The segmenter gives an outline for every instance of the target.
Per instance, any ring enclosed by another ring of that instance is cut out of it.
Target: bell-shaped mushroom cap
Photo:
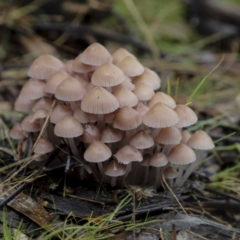
[[[137,102],[139,103],[134,107],[132,108],[134,109],[138,112],[139,112],[140,115],[143,116],[148,112],[149,108],[141,102]]]
[[[75,109],[73,116],[81,123],[91,123],[96,122],[98,118],[97,115],[93,114],[87,113],[81,110],[80,106],[79,108]]]
[[[152,88],[146,84],[144,83],[141,83],[137,84],[133,92],[137,97],[139,101],[147,101],[151,99],[154,95],[155,94]]]
[[[55,124],[60,121],[63,117],[68,116],[72,116],[72,110],[67,106],[63,104],[57,104],[53,110],[50,117],[50,122]]]
[[[144,72],[144,68],[140,62],[135,58],[130,56],[126,56],[118,65],[118,67],[123,71],[126,76],[130,77],[134,77],[140,75]]]
[[[131,145],[137,148],[138,149],[146,149],[152,147],[154,145],[154,141],[151,135],[145,131],[141,130],[139,131],[133,135],[129,143]]]
[[[52,107],[53,101],[53,99],[52,98],[44,97],[40,99],[36,102],[35,103],[32,108],[33,113],[34,112],[38,109],[42,108],[43,109],[47,109],[45,110],[50,111]]]
[[[123,137],[123,132],[118,129],[116,129],[110,126],[106,126],[102,131],[101,136],[101,141],[105,143],[112,143],[120,141]]]
[[[14,108],[16,111],[25,112],[31,112],[33,107],[36,102],[36,100],[34,100],[22,99],[18,97],[15,102],[14,104]]]
[[[116,97],[114,96],[105,89],[101,87],[95,87],[87,93],[86,93],[82,99],[81,104],[81,109],[85,112],[91,113],[94,114],[105,114],[113,112],[117,109],[119,108],[119,103]]]
[[[155,167],[162,167],[168,164],[168,160],[165,154],[164,154],[160,152],[157,152],[153,154],[149,161],[149,165]]]
[[[115,86],[120,84],[124,81],[125,77],[125,76],[122,70],[116,66],[110,63],[106,63],[97,68],[93,73],[91,80],[92,83],[97,86],[104,87],[110,87]]]
[[[184,144],[180,143],[181,144],[178,144],[171,149],[168,155],[168,161],[174,164],[181,165],[189,164],[195,161],[196,160],[196,156],[194,152],[191,148]]]
[[[188,146],[194,149],[202,150],[206,150],[213,149],[215,146],[210,136],[205,132],[201,130],[200,130],[196,132],[189,138],[189,139],[187,143]]]
[[[170,108],[174,109],[176,107],[176,103],[173,98],[172,98],[168,95],[162,92],[158,92],[154,94],[154,95],[148,103],[147,106],[150,108],[155,105],[155,104],[159,102],[163,103],[169,107]]]
[[[167,179],[172,179],[177,178],[178,174],[177,170],[174,168],[170,166],[166,168],[165,168],[163,172],[164,177]]]
[[[56,89],[55,96],[58,99],[64,101],[77,101],[81,100],[86,92],[85,88],[84,87],[80,82],[75,79],[71,77],[68,77],[68,78],[58,85]]]
[[[145,68],[144,72],[140,76],[134,77],[133,82],[136,85],[140,83],[144,83],[148,85],[154,90],[160,89],[161,81],[158,75],[153,71],[147,68]]]
[[[93,43],[87,48],[82,53],[80,57],[80,61],[85,64],[97,66],[99,66],[105,63],[109,63],[112,62],[112,57],[111,55],[105,47],[98,43]]]
[[[177,105],[175,109],[174,109],[177,114],[179,117],[179,121],[175,126],[179,128],[187,127],[192,125],[196,123],[198,119],[196,114],[195,113],[192,109],[185,105]]]
[[[32,116],[30,120],[32,122],[36,121],[40,119],[43,119],[47,117],[49,113],[50,112],[45,109],[41,108],[38,109],[30,115]]]
[[[95,141],[98,141],[100,139],[101,135],[100,131],[97,126],[88,124],[87,123],[84,127],[84,132],[81,137],[81,140],[85,143],[91,143]]]
[[[21,128],[25,131],[30,132],[37,132],[41,130],[41,126],[39,122],[34,121],[30,121],[32,120],[32,114],[31,114],[27,116],[26,116],[23,120],[21,124]]]
[[[125,106],[123,108],[119,109],[119,110],[115,116],[113,122],[113,127],[122,130],[129,130],[137,128],[142,122],[142,118],[140,114],[135,110],[129,107]]]
[[[17,139],[17,140],[21,139],[25,139],[27,135],[26,132],[23,131],[21,127],[21,124],[19,123],[15,123],[9,133],[9,136],[13,139]]]
[[[179,119],[178,116],[175,111],[165,105],[166,104],[161,103],[157,103],[152,107],[150,108],[143,118],[143,122],[146,126],[154,128],[164,128],[172,126],[178,123]]]
[[[112,54],[113,62],[115,64],[119,64],[125,57],[130,56],[135,58],[136,57],[125,49],[124,48],[120,48],[118,49]]]
[[[35,60],[33,62],[29,68],[28,71],[28,76],[35,79],[47,79],[51,77],[54,73],[64,68],[64,65],[62,61],[53,56],[48,54],[45,54],[39,57]]]
[[[81,60],[81,54],[79,54],[74,60],[72,66],[72,71],[73,71],[77,73],[87,73],[95,70],[96,68],[96,66],[84,64]]]
[[[70,77],[71,77],[67,72],[61,71],[59,71],[57,72],[50,77],[47,81],[45,87],[45,92],[53,94],[55,94],[57,86],[61,84],[64,80]]]
[[[136,106],[138,102],[138,98],[137,97],[133,92],[128,89],[124,87],[119,87],[114,93],[113,95],[118,99],[119,103],[119,107],[121,108],[125,106],[132,107]]]
[[[141,153],[138,149],[133,146],[129,145],[126,145],[124,146],[118,150],[116,154],[114,155],[115,157],[118,161],[119,162],[123,164],[128,164],[135,161],[140,162],[143,160],[142,154]]]
[[[54,132],[56,136],[66,138],[72,138],[77,137],[83,134],[83,128],[82,126],[74,117],[70,116],[66,116],[57,122],[57,123],[54,128]]]
[[[23,87],[20,92],[19,97],[20,99],[31,100],[35,100],[40,98],[44,96],[45,92],[45,82],[43,81],[37,80],[33,80],[31,79],[27,81],[27,82]]]
[[[188,141],[192,135],[186,130],[184,130],[181,132],[182,138],[181,143],[186,144],[187,144]]]
[[[65,65],[64,69],[63,70],[67,72],[67,73],[71,75],[74,74],[73,69],[72,70],[74,60],[70,60],[66,62]]]
[[[117,110],[111,113],[107,114],[104,115],[104,122],[110,124],[112,124],[115,116],[116,115],[118,111]]]
[[[54,148],[52,144],[49,140],[44,138],[40,138],[36,145],[36,147],[34,149],[34,153],[43,154],[51,152]]]
[[[109,147],[105,144],[100,141],[96,141],[92,143],[91,143],[87,149],[86,150],[84,154],[84,159],[89,162],[93,162],[98,163],[96,162],[101,162],[105,161],[111,157],[112,153]]]
[[[131,90],[129,91],[133,91],[135,89],[135,85],[131,82],[131,79],[125,76],[125,77],[124,81],[120,84],[116,86],[112,87],[112,91],[114,92],[118,90],[118,88],[124,87],[125,88]]]
[[[157,143],[169,145],[170,144],[177,144],[181,142],[182,137],[181,133],[179,129],[175,127],[168,127],[166,128],[162,128],[158,134],[155,138],[155,140]]]
[[[113,160],[109,162],[105,168],[104,173],[106,175],[112,177],[116,177],[124,175],[126,172],[126,165],[121,164],[116,161],[117,160]]]

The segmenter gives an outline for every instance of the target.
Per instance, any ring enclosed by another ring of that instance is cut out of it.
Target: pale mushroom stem
[[[111,177],[111,186],[114,187],[116,186],[116,183],[117,177]]]
[[[75,111],[77,107],[77,103],[75,102],[70,102],[70,106],[72,111],[74,112]]]
[[[65,138],[65,141],[68,142],[68,143],[73,154],[76,158],[80,160],[81,158],[78,150],[75,143],[74,138]]]
[[[203,152],[199,152],[196,154],[197,158],[197,159],[187,167],[186,171],[182,177],[179,181],[180,182],[176,185],[179,187],[181,187],[186,181],[192,173],[198,166],[199,165],[201,160],[205,158],[204,157],[200,155],[204,153]]]
[[[98,130],[102,130],[103,129],[105,125],[104,118],[104,114],[98,114],[97,127],[100,129]]]
[[[98,162],[100,163],[97,163],[99,170],[103,179],[104,176],[104,170],[102,162]]]
[[[147,185],[148,184],[149,176],[149,168],[151,167],[148,166],[146,167],[144,168],[146,168],[145,173],[143,184],[143,185]]]
[[[185,165],[181,166],[179,166],[178,169],[178,174],[177,178],[176,178],[174,183],[173,186],[175,188],[180,187],[179,184],[180,184],[183,177],[183,172]]]
[[[65,141],[68,142],[68,143],[73,154],[76,158],[80,160],[81,158],[80,154],[75,144],[74,138],[65,138]],[[80,170],[80,179],[83,180],[84,178],[84,171],[85,169],[83,165]]]
[[[157,167],[156,170],[156,176],[154,186],[156,189],[160,187],[162,185],[161,182],[162,169],[159,167]]]
[[[127,179],[128,176],[132,168],[132,163],[129,163],[127,166],[125,175],[124,176],[123,180]]]

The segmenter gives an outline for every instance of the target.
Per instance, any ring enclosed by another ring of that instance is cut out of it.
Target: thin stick
[[[163,174],[163,181],[168,190],[169,190],[178,203],[181,208],[186,215],[188,216],[188,215],[184,208],[180,202],[177,197],[167,183]]]

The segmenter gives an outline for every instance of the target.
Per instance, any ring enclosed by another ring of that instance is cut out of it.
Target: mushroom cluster
[[[187,105],[177,105],[174,99],[163,92],[159,91],[161,82],[159,76],[153,71],[143,66],[134,55],[122,48],[119,49],[111,55],[105,47],[95,42],[87,48],[73,60],[64,63],[53,56],[46,54],[39,57],[31,65],[28,71],[29,79],[22,89],[15,103],[15,110],[29,113],[21,123],[15,123],[9,135],[14,139],[18,139],[26,149],[25,140],[30,132],[36,139],[47,117],[49,122],[40,139],[32,151],[43,155],[37,161],[43,161],[53,149],[62,142],[66,143],[73,156],[82,161],[87,168],[83,168],[80,174],[82,179],[91,173],[95,177],[109,183],[113,186],[124,181],[131,184],[152,185],[159,188],[163,176],[173,182],[172,186],[180,186],[185,176],[189,175],[196,165],[196,150],[206,150],[214,148],[214,143],[207,133],[203,131],[198,131],[191,135],[185,128],[197,123],[197,117],[193,110]]]

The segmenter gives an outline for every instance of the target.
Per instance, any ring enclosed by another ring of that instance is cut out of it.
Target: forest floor
[[[219,32],[201,36],[201,30],[194,28],[196,21],[201,21],[201,17],[196,17],[202,6],[195,6],[194,14],[185,1],[173,0],[169,1],[159,0],[143,1],[139,7],[137,0],[105,1],[92,0],[84,1],[31,1],[24,0],[0,3],[0,152],[0,207],[0,239],[95,239],[147,239],[219,239],[240,239],[240,103],[240,51],[239,30],[234,32],[235,28],[240,29],[240,14],[235,26],[227,22],[227,27],[231,28],[230,34],[224,31],[227,17],[235,15],[235,8],[240,8],[235,1],[220,1],[228,7],[225,19],[220,19]],[[161,90],[167,92],[180,104],[191,103],[191,107],[198,113],[199,121],[189,131],[204,129],[214,140],[216,147],[208,153],[208,157],[192,175],[187,183],[180,189],[171,189],[167,183],[162,191],[155,191],[151,187],[131,186],[125,185],[120,188],[113,188],[104,184],[88,181],[83,181],[76,185],[70,177],[64,174],[64,168],[47,172],[43,169],[33,170],[25,166],[26,160],[14,161],[18,151],[16,142],[9,137],[9,132],[12,126],[23,118],[25,114],[14,111],[13,105],[21,88],[27,80],[27,70],[33,60],[45,53],[51,54],[63,60],[73,59],[90,44],[94,42],[100,42],[112,52],[121,47],[125,47],[137,56],[142,64],[154,70],[160,75],[162,82]],[[219,9],[219,5],[213,0],[208,1],[213,3],[213,8]]]

